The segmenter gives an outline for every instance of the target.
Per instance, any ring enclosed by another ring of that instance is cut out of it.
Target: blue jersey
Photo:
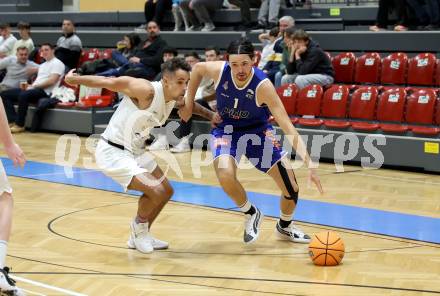
[[[257,90],[263,81],[267,79],[266,74],[254,66],[251,73],[252,77],[247,84],[242,89],[236,86],[232,77],[231,69],[229,64],[226,61],[216,88],[217,109],[223,121],[217,127],[221,129],[228,125],[232,125],[234,131],[258,132],[266,129],[271,126],[268,122],[270,114],[266,105],[258,106],[256,96]]]

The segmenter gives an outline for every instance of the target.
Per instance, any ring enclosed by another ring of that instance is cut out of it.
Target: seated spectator
[[[134,55],[130,58],[127,63],[118,68],[99,73],[96,75],[107,76],[129,76],[151,80],[160,72],[160,66],[162,62],[163,51],[167,44],[160,36],[160,30],[158,24],[153,21],[149,21],[147,28],[148,36],[146,41],[135,51]]]
[[[379,0],[379,5],[376,18],[376,25],[370,26],[369,30],[374,32],[386,30],[388,25],[388,20],[389,10],[395,10],[397,15],[397,22],[394,28],[395,31],[408,31],[407,24],[408,20],[407,16],[406,5],[406,0],[398,0],[394,1],[384,0]],[[411,0],[408,0],[408,4]]]
[[[75,34],[75,28],[74,23],[70,20],[64,20],[62,25],[62,29],[63,35],[58,39],[57,43],[57,47],[55,51],[55,56],[64,63],[64,64],[68,69],[72,69],[78,67],[79,60],[81,55],[82,45],[80,38]]]
[[[274,50],[274,46],[277,39],[279,39],[279,27],[275,27],[270,30],[269,34],[263,33],[259,35],[259,40],[263,43],[263,47],[260,61],[258,65],[258,68],[262,69],[266,74],[269,72],[269,69],[265,69],[265,67],[269,61],[275,61],[276,59],[275,51]],[[266,38],[266,34],[268,38],[267,40]]]
[[[3,23],[1,24],[0,25],[0,37],[1,35],[0,44],[0,59],[4,58],[8,56],[14,56],[15,52],[13,51],[15,44],[17,40],[14,35],[11,34],[10,25],[7,23]]]
[[[324,86],[332,84],[334,80],[334,71],[330,60],[326,53],[320,48],[318,43],[311,39],[307,33],[304,30],[300,29],[295,31],[292,35],[287,35],[289,31],[285,32],[287,33],[285,39],[290,52],[288,63],[286,68],[287,74],[282,77],[282,82],[281,84],[294,83],[301,89],[312,84],[318,84]]]
[[[285,68],[288,62],[288,55],[289,57],[288,49],[284,41],[285,31],[290,29],[292,33],[294,32],[295,22],[294,18],[290,16],[283,16],[279,21],[279,25],[280,37],[275,41],[274,48],[275,55],[271,61],[269,61],[266,67],[268,78],[274,83],[275,87],[279,87],[281,84],[281,78],[286,72]],[[263,39],[269,39],[269,33],[264,33],[260,34],[259,38]]]
[[[159,26],[162,26],[162,20],[164,19],[164,15],[166,10],[171,10],[172,6],[172,0],[146,0],[144,7],[145,24],[138,27],[137,29],[140,30],[145,30],[149,22],[152,21],[156,22]]]
[[[16,41],[15,45],[14,46],[13,52],[17,53],[17,48],[25,46],[28,50],[29,54],[35,49],[33,41],[31,37],[30,38],[30,33],[31,27],[29,23],[23,22],[19,22],[17,25],[21,39]]]
[[[9,56],[5,58],[0,60],[0,70],[6,69],[6,75],[0,85],[0,91],[16,88],[20,88],[20,83],[27,84],[28,80],[33,74],[37,73],[39,65],[33,62],[28,60],[29,55],[29,51],[27,47],[21,45],[16,52],[16,56]]]
[[[178,50],[172,47],[166,47],[163,52],[163,62],[165,62],[172,59],[173,58],[178,56]],[[160,81],[162,78],[162,74],[160,71],[153,80],[154,81]]]
[[[126,35],[125,35],[123,40],[117,43],[117,49],[113,50],[112,53],[112,59],[115,63],[117,66],[121,66],[127,63],[132,56],[134,56],[135,52],[139,45],[141,41],[141,40],[138,34],[134,33],[130,33]]]
[[[252,28],[252,26],[250,8],[259,8],[261,5],[261,0],[229,0],[229,3],[234,5],[240,8],[241,20],[241,25],[236,29],[240,30],[242,29],[244,30],[248,30]]]
[[[207,32],[215,30],[215,26],[212,20],[214,13],[222,7],[223,0],[182,0],[180,4],[184,13],[185,17],[190,18],[192,12],[189,10],[193,10],[197,20],[197,23],[205,26],[200,31]],[[190,31],[198,29],[194,26],[189,28]]]
[[[256,29],[270,29],[276,26],[277,26],[279,13],[280,10],[281,0],[262,0],[261,6],[260,6],[258,14],[258,23]]]
[[[45,43],[41,45],[41,56],[47,61],[39,66],[37,77],[33,84],[25,89],[16,88],[7,90],[0,93],[7,115],[9,123],[12,124],[11,129],[11,133],[19,133],[25,131],[25,121],[29,104],[30,103],[37,103],[40,99],[50,97],[52,90],[59,85],[65,72],[65,66],[54,54],[54,48],[51,44]],[[14,108],[14,103],[18,101],[18,115]]]

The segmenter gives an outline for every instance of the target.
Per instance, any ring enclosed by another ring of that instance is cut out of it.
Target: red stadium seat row
[[[297,87],[293,84],[288,84],[280,87],[277,91],[293,123],[310,127],[319,127],[324,126],[331,129],[346,129],[351,128],[358,131],[373,132],[380,130],[393,133],[404,133],[411,131],[415,134],[433,136],[440,134],[440,101],[434,89],[417,89],[409,93],[405,88],[399,87],[390,88],[380,93],[379,88],[374,86],[362,86],[358,88],[351,94],[348,85],[334,85],[325,91],[320,85],[311,85],[298,91]]]
[[[412,58],[408,59],[407,55],[401,52],[391,54],[382,59],[378,53],[374,52],[367,53],[357,58],[352,52],[345,52],[331,58],[335,73],[335,83],[359,83],[382,84],[416,85],[431,86],[435,85],[440,86],[440,60],[437,60],[434,54],[430,53],[422,53]]]

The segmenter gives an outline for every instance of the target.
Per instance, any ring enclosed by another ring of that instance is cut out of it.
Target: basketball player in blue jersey
[[[243,187],[236,177],[237,165],[242,155],[246,156],[256,168],[272,177],[282,192],[282,197],[280,203],[280,218],[276,226],[276,232],[280,238],[294,242],[305,243],[310,242],[310,237],[293,224],[292,218],[298,199],[299,188],[292,168],[288,158],[273,135],[273,129],[268,120],[271,113],[289,140],[291,145],[302,158],[309,169],[309,178],[317,187],[319,191],[323,192],[319,178],[313,168],[306,147],[294,126],[293,126],[273,85],[262,71],[253,66],[254,47],[248,40],[239,40],[231,43],[227,50],[228,58],[227,62],[208,62],[196,64],[192,70],[184,107],[178,112],[184,121],[190,118],[195,94],[202,78],[206,77],[214,79],[216,86],[217,108],[222,121],[212,130],[211,149],[213,153],[215,170],[220,183],[226,193],[230,196],[245,215],[244,243],[252,243],[258,238],[263,215],[260,210],[250,203]]]

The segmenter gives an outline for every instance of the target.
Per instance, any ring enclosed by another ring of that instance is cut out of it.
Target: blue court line
[[[295,215],[295,220],[304,222],[354,230],[433,243],[440,243],[440,219],[422,216],[351,206],[325,202],[300,199]],[[63,166],[33,161],[28,161],[24,169],[14,167],[9,159],[1,158],[8,175],[12,176],[77,186],[94,189],[123,193],[122,187],[104,174],[97,171],[73,167],[71,176],[67,175]],[[173,201],[223,209],[232,209],[237,212],[236,206],[220,187],[177,181],[170,181],[175,190]],[[250,200],[263,211],[266,216],[279,217],[279,197],[274,195],[252,192],[247,192]],[[140,196],[140,192],[129,191],[129,194]],[[14,189],[19,192],[19,187]]]

